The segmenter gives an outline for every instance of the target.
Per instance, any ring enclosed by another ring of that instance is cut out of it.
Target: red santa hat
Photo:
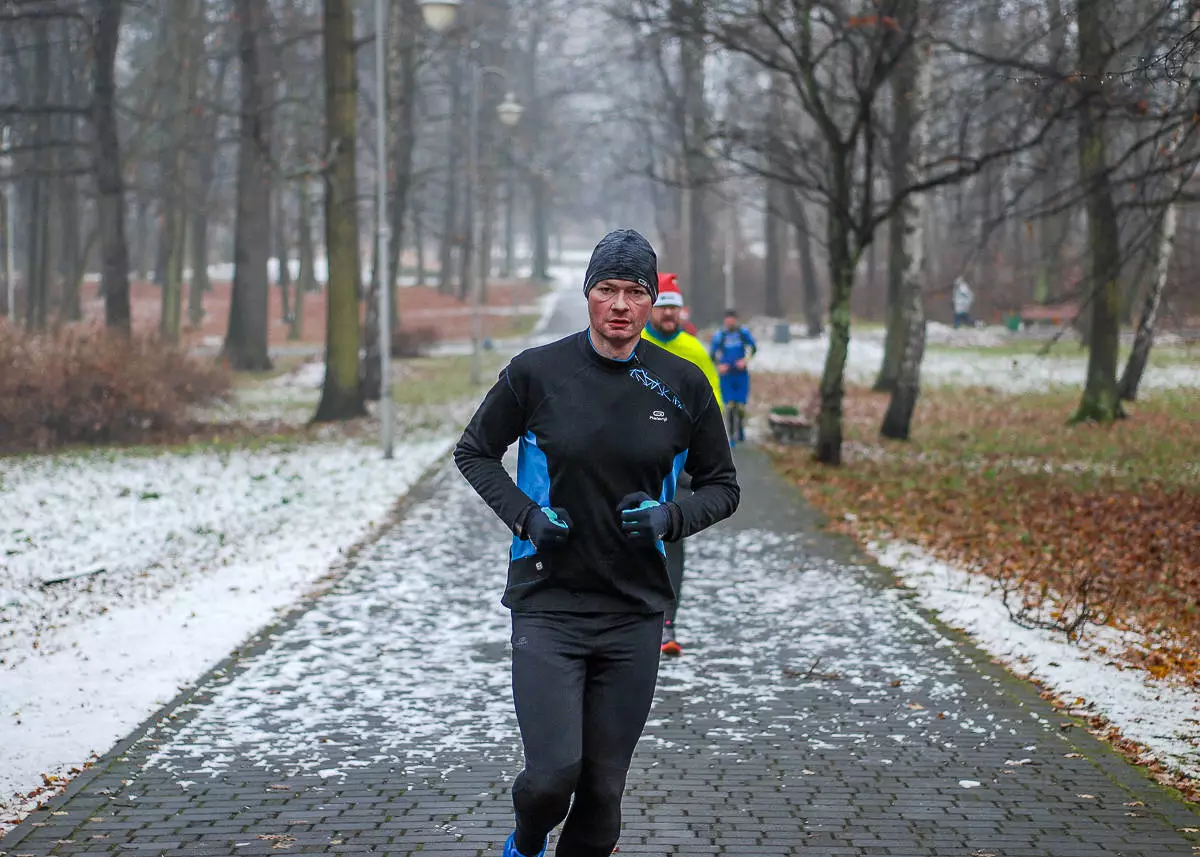
[[[684,307],[683,297],[678,284],[678,276],[673,273],[659,272],[658,277],[658,296],[654,304],[655,307],[671,306],[678,307]]]

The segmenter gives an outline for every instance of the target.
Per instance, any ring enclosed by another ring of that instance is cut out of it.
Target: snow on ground
[[[936,349],[926,351],[922,365],[922,383],[932,386],[986,386],[1010,393],[1034,392],[1057,386],[1083,387],[1086,377],[1086,354],[1082,352],[1077,356],[1053,355],[1042,357],[1032,354],[1008,355],[990,355],[968,350],[960,352]],[[816,339],[794,339],[787,344],[774,343],[769,329],[755,330],[760,348],[752,363],[755,371],[798,372],[820,375],[823,369],[829,344],[827,333]],[[846,370],[848,382],[859,384],[873,384],[883,357],[883,330],[873,329],[859,332],[852,331]],[[964,347],[990,347],[1011,341],[1005,332],[992,328],[956,332],[944,325],[930,324],[929,342]],[[1199,359],[1192,365],[1148,366],[1141,389],[1161,389],[1200,387],[1200,363]]]
[[[383,460],[375,446],[346,441],[245,450],[147,454],[117,452],[0,459],[0,738],[0,821],[30,808],[15,795],[42,785],[41,773],[60,774],[102,752],[278,614],[292,605],[350,549],[383,523],[393,505],[431,464],[447,454],[454,438],[442,433],[396,447],[394,460]]]
[[[1062,634],[1023,628],[1012,622],[994,581],[937,560],[917,547],[899,542],[871,545],[880,563],[892,569],[900,579],[917,591],[923,604],[939,612],[943,621],[970,634],[978,644],[1019,675],[1037,678],[1063,698],[1073,700],[1081,697],[1090,704],[1087,712],[1102,714],[1130,739],[1144,745],[1154,757],[1194,778],[1200,774],[1200,692],[1152,679],[1141,669],[1123,668],[1097,650],[1100,645],[1111,651],[1120,651],[1137,639],[1108,628],[1092,628],[1081,645],[1068,644]]]

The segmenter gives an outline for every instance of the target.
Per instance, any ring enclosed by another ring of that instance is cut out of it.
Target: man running
[[[723,408],[718,374],[702,343],[694,336],[682,328],[682,318],[685,306],[676,273],[659,273],[659,290],[649,322],[642,334],[644,338],[699,367],[708,380],[719,405]],[[676,620],[684,572],[684,541],[666,543],[666,557],[668,570],[675,596],[665,615],[661,647],[662,653],[671,656],[682,655],[682,648],[676,637]],[[690,472],[680,473],[679,490],[690,490]]]
[[[744,428],[745,408],[748,402],[750,383],[748,366],[749,358],[757,352],[756,342],[746,327],[739,324],[737,313],[733,308],[726,310],[723,328],[714,334],[709,352],[720,376],[721,394],[727,410],[737,417],[736,428],[730,431],[730,446],[745,440]]]
[[[594,249],[583,286],[589,313],[588,329],[517,355],[502,372],[459,440],[453,456],[462,474],[514,534],[504,597],[512,619],[512,688],[526,761],[512,788],[516,825],[504,848],[503,857],[543,857],[550,832],[565,819],[556,850],[557,857],[600,857],[611,853],[620,836],[620,807],[629,765],[649,712],[657,677],[663,614],[675,597],[666,569],[664,542],[678,541],[732,515],[741,497],[717,399],[700,369],[640,338],[657,294],[657,258],[645,237],[630,229],[606,235]],[[676,481],[686,459],[694,493],[676,498]],[[514,483],[501,458],[514,441],[519,450]]]

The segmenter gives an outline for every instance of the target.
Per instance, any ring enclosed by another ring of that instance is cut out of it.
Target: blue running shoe
[[[527,857],[527,855],[523,855],[517,848],[515,844],[515,832],[511,835],[506,842],[503,850],[502,857]],[[528,855],[528,857],[543,857],[546,853],[546,845],[535,855]]]

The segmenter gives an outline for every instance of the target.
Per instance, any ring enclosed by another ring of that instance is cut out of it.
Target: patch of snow
[[[921,374],[922,383],[929,386],[983,386],[1011,393],[1033,392],[1057,386],[1082,387],[1086,378],[1087,354],[1077,356],[1024,354],[1018,355],[990,355],[971,350],[960,351],[930,350],[925,353]],[[754,370],[772,372],[796,372],[819,376],[823,371],[829,344],[827,333],[816,339],[800,338],[785,344],[772,342],[768,332],[763,332],[753,364]],[[855,384],[873,384],[883,358],[884,343],[882,330],[869,330],[861,332],[852,332],[845,371],[847,380]],[[1146,390],[1200,387],[1200,360],[1194,365],[1148,366],[1141,385]],[[992,345],[990,328],[968,331],[969,335],[980,338],[979,342],[965,342],[952,328],[930,324],[935,336],[943,335],[949,344]],[[1000,332],[1000,343],[1007,341]],[[946,329],[939,335],[939,327]]]
[[[105,750],[299,598],[386,518],[395,503],[431,464],[445,456],[454,440],[443,432],[437,437],[397,446],[393,460],[383,460],[375,446],[351,442],[153,455],[110,453],[0,459],[0,506],[5,512],[0,543],[0,819],[7,820],[31,807],[17,796],[41,785],[41,773],[60,774]]]
[[[322,389],[326,373],[326,364],[320,360],[306,362],[290,372],[279,375],[268,382],[272,387],[292,387],[304,389]],[[401,367],[393,366],[393,371]]]
[[[1084,698],[1092,705],[1088,710],[1104,715],[1128,738],[1145,746],[1153,757],[1190,776],[1200,776],[1200,736],[1193,725],[1200,720],[1200,692],[1164,681],[1150,679],[1144,671],[1119,665],[1097,650],[1100,645],[1117,652],[1135,640],[1131,635],[1108,628],[1091,628],[1081,644],[1068,644],[1061,633],[1023,628],[1012,621],[994,580],[940,561],[914,546],[898,542],[870,546],[882,565],[892,568],[898,577],[915,590],[924,604],[940,613],[942,620],[969,633],[978,644],[1017,673],[1036,677],[1066,699]],[[1006,764],[1028,764],[1028,759]]]

